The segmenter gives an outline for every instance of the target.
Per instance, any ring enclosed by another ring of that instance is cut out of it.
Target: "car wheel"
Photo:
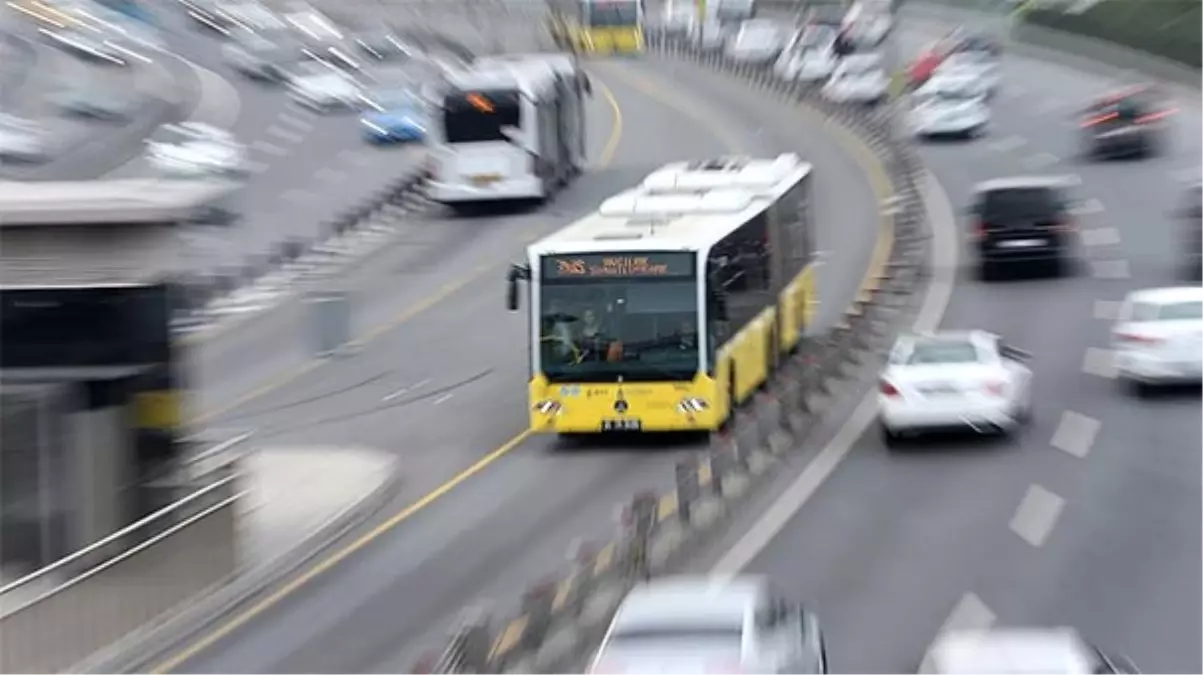
[[[984,260],[980,262],[978,272],[979,279],[984,282],[990,282],[995,280],[998,276],[997,264],[991,261]]]
[[[893,449],[897,448],[901,440],[901,435],[896,431],[891,429],[883,423],[879,422],[882,445],[888,449]]]
[[[1127,379],[1125,385],[1129,393],[1140,399],[1147,399],[1152,395],[1154,388],[1150,383],[1141,380],[1133,379]]]

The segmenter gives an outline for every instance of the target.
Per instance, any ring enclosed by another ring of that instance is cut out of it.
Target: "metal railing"
[[[62,672],[229,578],[237,570],[237,503],[246,493],[238,489],[239,474],[232,465],[227,474],[156,512],[80,550],[1,588],[0,603],[17,605],[0,617],[0,673]],[[29,592],[42,586],[51,586],[44,593]]]

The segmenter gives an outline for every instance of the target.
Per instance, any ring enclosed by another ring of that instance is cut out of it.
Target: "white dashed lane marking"
[[[1110,350],[1091,347],[1086,350],[1083,362],[1082,369],[1085,373],[1108,379],[1114,379],[1116,376],[1116,369],[1114,363],[1114,355]]]
[[[969,592],[960,598],[939,630],[938,635],[954,631],[960,631],[985,630],[990,628],[996,620],[996,615],[976,594]]]
[[[1033,484],[1029,488],[1010,522],[1010,529],[1034,547],[1041,547],[1055,526],[1064,505],[1064,499],[1058,495],[1037,484]]]
[[[1118,229],[1113,227],[1105,227],[1101,228],[1083,229],[1080,234],[1081,240],[1084,245],[1090,247],[1099,246],[1118,245],[1121,241],[1120,235]]]
[[[1104,212],[1104,206],[1099,200],[1092,198],[1082,202],[1074,207],[1071,211],[1075,216],[1082,216],[1098,214]]]
[[[1126,279],[1130,277],[1129,266],[1127,260],[1111,260],[1107,261],[1095,261],[1091,262],[1092,273],[1095,278],[1100,279],[1109,279],[1113,280]]]
[[[1113,321],[1118,319],[1119,313],[1122,306],[1122,301],[1100,300],[1096,300],[1094,306],[1094,317],[1100,320]]]
[[[257,140],[252,143],[251,148],[256,151],[275,156],[280,157],[284,156],[288,153],[288,149],[282,147],[262,140]]]
[[[1099,421],[1091,417],[1072,411],[1065,411],[1057,428],[1050,442],[1052,446],[1078,458],[1084,458],[1090,451],[1101,426]]]
[[[313,123],[306,119],[286,113],[282,113],[278,116],[278,120],[282,123],[296,128],[302,131],[309,131],[314,127]]]
[[[284,140],[293,143],[299,143],[304,139],[304,135],[273,124],[267,128],[267,134]]]

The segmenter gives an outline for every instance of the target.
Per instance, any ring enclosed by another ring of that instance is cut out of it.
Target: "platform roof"
[[[238,185],[224,180],[133,180],[53,182],[0,182],[0,287],[32,287],[149,283],[174,275],[180,244],[176,226],[193,220],[234,193]]]

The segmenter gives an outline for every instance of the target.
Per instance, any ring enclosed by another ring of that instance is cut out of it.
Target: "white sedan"
[[[290,77],[289,82],[290,95],[294,101],[306,107],[322,112],[339,109],[347,110],[356,108],[362,103],[362,88],[353,77],[329,64],[320,61],[303,64],[300,72]]]
[[[805,45],[801,44],[783,53],[774,65],[774,70],[779,77],[786,80],[795,80],[807,83],[821,82],[831,76],[838,63],[833,47],[833,41]]]
[[[245,147],[228,131],[204,123],[184,122],[162,126],[147,143],[147,159],[152,167],[161,173],[170,176],[188,177],[207,176],[236,176],[245,172],[247,167],[247,155]]]
[[[726,50],[728,57],[737,62],[755,64],[766,64],[776,59],[785,45],[785,37],[780,26],[771,21],[760,19],[754,19],[743,22],[735,35],[730,38]]]
[[[874,103],[883,102],[889,98],[890,79],[884,69],[880,55],[874,53],[849,55],[841,60],[822,90],[823,95],[830,100],[840,103]]]
[[[890,446],[905,434],[946,429],[965,429],[980,433],[997,432],[1008,433],[1029,418],[1031,407],[1031,372],[1023,362],[1029,357],[1021,351],[1003,344],[998,336],[982,331],[956,331],[900,337],[893,348],[881,378],[878,398],[880,423],[884,442]]]
[[[1110,673],[1140,673],[1130,660],[1123,656],[1108,654],[1089,644],[1073,628],[1009,628],[986,630],[951,630],[940,635],[931,646],[919,670],[924,675],[934,675],[976,673],[995,673],[1000,675],[1011,673],[1077,674],[1086,675]]]
[[[926,91],[922,90],[914,95],[910,116],[910,124],[916,136],[923,137],[955,136],[974,137],[984,133],[990,121],[990,110],[983,96],[954,91]]]
[[[1151,385],[1200,382],[1203,378],[1203,287],[1192,286],[1141,290],[1129,294],[1122,306],[1112,333],[1116,373],[1121,380],[1131,384],[1138,394],[1146,393]]]
[[[958,88],[990,96],[996,92],[1000,84],[1000,77],[997,63],[993,56],[983,51],[967,51],[952,54],[945,58],[936,69],[932,79],[946,81],[941,85],[945,88]]]

